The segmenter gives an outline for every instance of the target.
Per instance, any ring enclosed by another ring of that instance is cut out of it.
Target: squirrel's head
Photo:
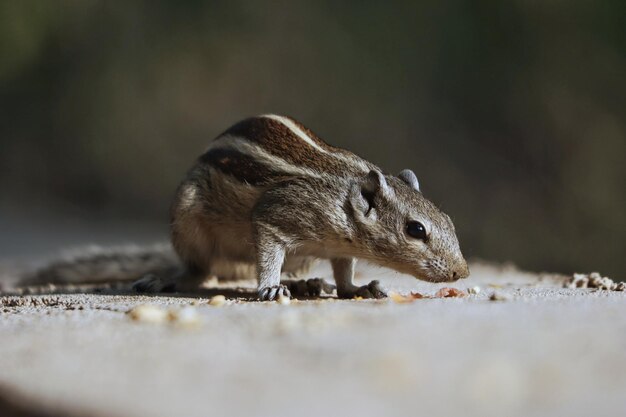
[[[348,200],[356,227],[354,244],[366,253],[364,257],[376,263],[430,282],[448,282],[467,277],[470,272],[460,249],[454,226],[449,216],[441,211],[420,192],[418,180],[412,171],[404,170],[397,177],[384,175],[373,169],[368,175],[351,185]]]

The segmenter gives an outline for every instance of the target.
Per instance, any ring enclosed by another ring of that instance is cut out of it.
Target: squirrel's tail
[[[96,246],[91,246],[68,254],[20,277],[17,286],[23,286],[53,284],[95,284],[137,280],[148,274],[163,275],[172,275],[181,268],[180,262],[169,244],[158,244],[144,247],[132,245],[104,248]]]

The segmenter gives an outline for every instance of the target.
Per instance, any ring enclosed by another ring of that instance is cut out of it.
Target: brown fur
[[[216,140],[231,136],[243,137],[256,144],[269,153],[279,157],[296,166],[305,167],[320,172],[327,172],[337,176],[353,175],[359,172],[366,173],[362,170],[357,170],[354,165],[343,163],[332,156],[321,153],[306,143],[279,121],[264,117],[252,117],[239,122],[219,136]],[[294,121],[315,143],[326,151],[358,158],[350,152],[331,146],[325,142],[299,123]]]

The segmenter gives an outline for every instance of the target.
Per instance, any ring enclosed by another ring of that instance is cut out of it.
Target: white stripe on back
[[[355,164],[366,173],[371,169],[367,164],[358,158],[351,158],[334,152],[330,152],[321,147],[291,120],[288,118],[282,116],[270,114],[258,116],[275,120],[281,123],[289,129],[308,144],[321,152],[329,155],[337,159],[339,159],[350,164]]]
[[[308,144],[318,150],[324,153],[329,153],[321,147],[311,138],[294,123],[290,119],[280,116],[272,114],[268,114],[266,115],[259,116],[261,117],[269,118],[277,121],[281,123],[289,129]]]
[[[318,173],[310,169],[296,166],[275,155],[269,153],[264,150],[257,144],[244,137],[226,135],[217,140],[213,141],[206,151],[217,149],[233,149],[262,163],[277,170],[276,171],[299,176],[301,175],[320,178],[324,173]]]

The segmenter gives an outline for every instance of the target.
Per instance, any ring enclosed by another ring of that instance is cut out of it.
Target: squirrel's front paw
[[[338,294],[339,298],[353,298],[360,297],[366,299],[379,299],[387,297],[385,290],[380,286],[380,282],[377,280],[373,280],[368,284],[360,287],[356,287],[353,291],[345,292]]]
[[[258,293],[258,297],[260,301],[272,301],[277,299],[282,296],[284,297],[291,298],[291,294],[289,290],[286,286],[281,284],[276,286],[266,287],[259,289]]]

